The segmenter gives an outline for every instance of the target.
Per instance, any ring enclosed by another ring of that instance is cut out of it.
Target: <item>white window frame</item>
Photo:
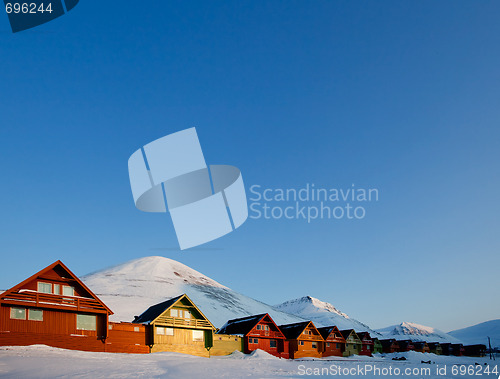
[[[52,283],[45,282],[39,281],[37,284],[37,292],[47,294],[53,294],[53,287]],[[43,285],[48,285],[50,286],[50,290],[49,292],[43,291],[41,290],[41,286]]]
[[[10,310],[10,319],[19,320],[26,320],[26,310],[25,308],[17,307],[11,307]],[[24,312],[24,318],[18,317],[14,317],[16,315],[15,310]],[[14,316],[12,315],[14,314]],[[13,312],[14,310],[14,313]]]
[[[155,331],[157,335],[165,335],[165,329],[166,329],[165,327],[157,326],[155,328],[156,330]]]
[[[167,328],[169,327],[165,328],[165,335],[172,336],[174,335],[174,328]]]
[[[193,342],[203,342],[204,340],[204,331],[202,330],[192,330],[192,338]]]
[[[171,309],[170,312],[171,317],[179,317],[179,310],[177,309]]]
[[[97,329],[97,316],[95,315],[89,315],[81,314],[77,314],[76,317],[76,326],[77,330],[90,331],[96,331]],[[94,322],[94,324],[91,329],[84,327],[80,326],[79,328],[78,323],[78,321],[80,317],[83,318],[83,317],[87,318],[92,318]]]
[[[35,309],[28,309],[28,320],[33,321],[43,322],[43,310]],[[41,314],[41,319],[32,318],[32,311],[33,313],[37,312],[41,312],[38,314]]]
[[[61,285],[59,284],[53,284],[53,293],[57,295],[60,295],[61,293]]]
[[[74,297],[75,295],[75,291],[74,287],[65,285],[62,285],[62,295],[65,296],[69,296]],[[67,288],[71,289],[71,295],[65,293]]]

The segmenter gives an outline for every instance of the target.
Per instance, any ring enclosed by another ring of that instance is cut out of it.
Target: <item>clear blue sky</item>
[[[447,331],[500,317],[499,289],[500,97],[500,3],[496,1],[268,1],[187,1],[110,2],[83,0],[74,10],[56,20],[26,32],[11,34],[6,14],[0,17],[0,55],[1,59],[0,196],[1,288],[8,288],[55,260],[61,259],[79,275],[142,256],[162,255],[184,263],[238,291],[271,304],[306,295],[322,299],[375,328],[410,320]],[[152,140],[195,125],[209,164],[233,164],[241,169],[247,189],[254,184],[275,188],[301,187],[308,183],[328,188],[375,187],[380,190],[380,201],[368,205],[365,220],[322,220],[308,224],[301,220],[249,220],[236,232],[196,249],[180,252],[168,215],[142,213],[134,207],[128,180],[127,161],[132,152]]]

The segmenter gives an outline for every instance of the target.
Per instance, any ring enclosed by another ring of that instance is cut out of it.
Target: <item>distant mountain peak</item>
[[[432,327],[426,326],[411,322],[403,322],[399,324],[376,330],[386,338],[405,339],[409,339],[415,341],[438,342],[444,342],[459,343],[459,340],[439,330]]]

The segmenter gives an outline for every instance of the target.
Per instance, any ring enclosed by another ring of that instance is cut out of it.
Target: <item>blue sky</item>
[[[152,2],[126,2],[121,4],[83,0],[73,11],[45,25],[12,35],[6,14],[0,18],[1,91],[0,214],[1,269],[0,288],[8,288],[59,258],[79,275],[142,256],[162,255],[184,263],[238,291],[273,305],[306,294],[322,299],[375,328],[410,320],[447,331],[500,317],[499,235],[500,55],[500,3],[493,1],[388,1]],[[134,207],[128,180],[127,159],[136,149],[157,138],[196,125],[208,164],[232,164],[241,169],[247,190],[254,183],[266,188],[300,188],[308,183],[327,188],[365,187],[379,189],[380,201],[369,203],[363,220],[248,220],[238,231],[196,249],[180,252],[171,222],[167,215],[142,213]]]

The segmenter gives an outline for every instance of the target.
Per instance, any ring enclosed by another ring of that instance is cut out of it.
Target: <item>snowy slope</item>
[[[487,337],[489,336],[491,340],[492,347],[500,347],[500,319],[485,322],[469,327],[449,332],[448,334],[463,341],[466,344],[483,344],[488,345]]]
[[[181,263],[164,257],[154,256],[133,260],[120,265],[87,275],[82,278],[85,283],[115,314],[110,317],[110,321],[132,321],[135,315],[139,315],[150,306],[181,294],[186,293],[216,327],[220,328],[227,320],[262,313],[269,313],[278,324],[305,321],[298,317],[281,312],[268,305],[238,293]]]
[[[366,325],[350,317],[344,313],[338,310],[332,305],[328,303],[309,296],[304,297],[288,301],[273,307],[281,311],[296,315],[305,319],[310,320],[318,327],[329,326],[336,325],[340,330],[347,329],[353,329],[356,331],[367,331],[374,336],[378,336],[378,333],[372,330]]]
[[[454,337],[437,329],[430,327],[408,322],[403,322],[403,323],[376,330],[379,332],[386,338],[394,338],[399,340],[408,339],[415,341],[437,342],[446,343],[446,342],[453,343],[461,343],[461,341]]]

